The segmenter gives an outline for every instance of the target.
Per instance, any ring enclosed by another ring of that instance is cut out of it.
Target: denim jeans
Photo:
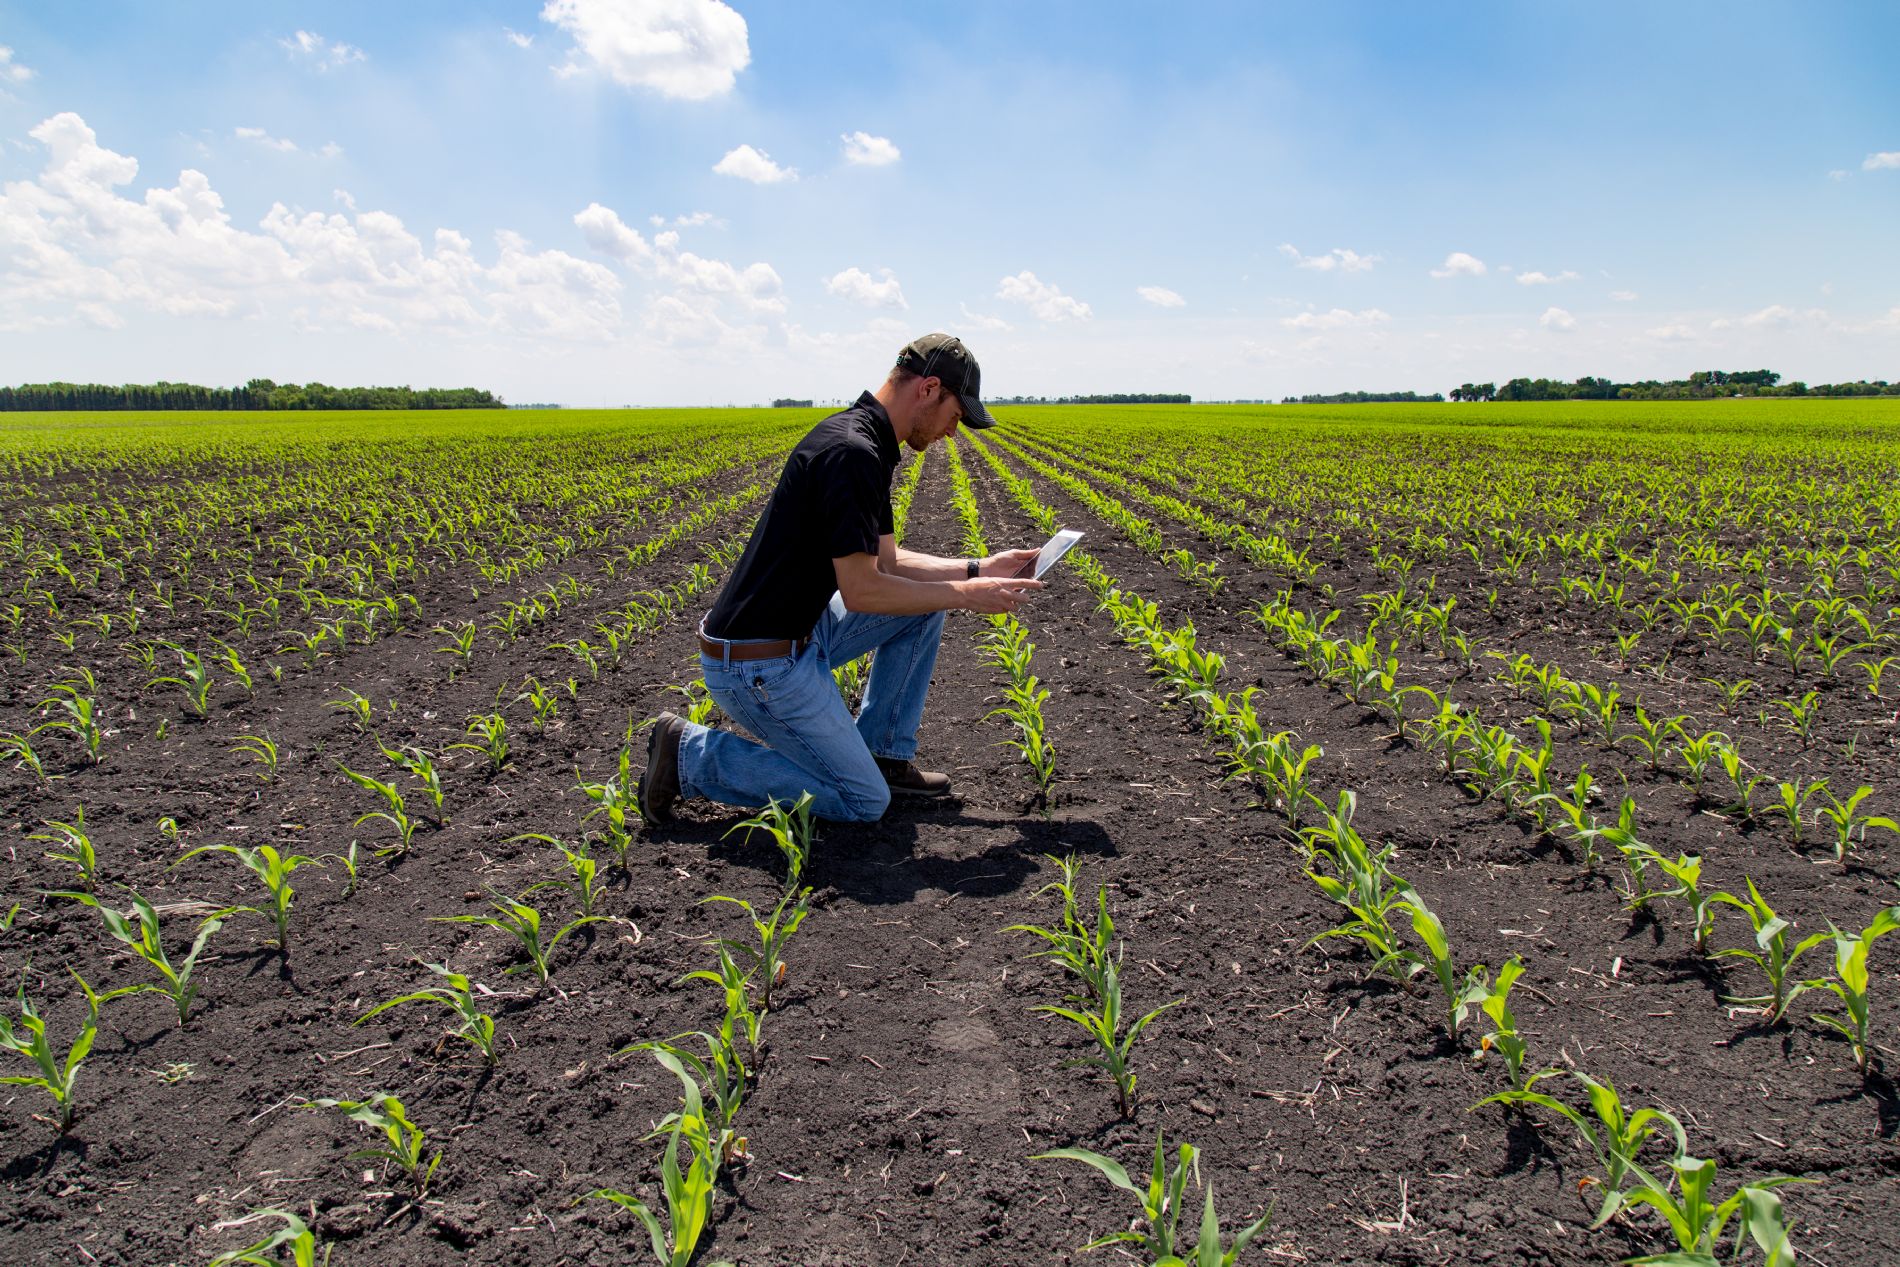
[[[701,653],[703,679],[720,708],[761,743],[726,731],[688,724],[679,746],[679,771],[682,794],[747,808],[812,792],[814,813],[829,820],[875,822],[889,806],[890,792],[873,757],[911,760],[944,625],[944,613],[902,616],[846,612],[840,595],[834,595],[802,653],[769,659],[734,661]],[[831,669],[876,650],[859,715],[853,719],[832,678]]]

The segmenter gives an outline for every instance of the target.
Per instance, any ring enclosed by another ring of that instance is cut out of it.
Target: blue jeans
[[[679,746],[681,794],[747,808],[812,792],[814,814],[833,821],[875,822],[889,806],[890,792],[874,757],[911,760],[944,625],[944,613],[902,616],[846,612],[840,595],[834,595],[802,653],[763,660],[734,661],[701,653],[703,680],[721,709],[761,743],[724,731],[688,723]],[[831,669],[876,650],[859,715],[853,719],[831,676]]]

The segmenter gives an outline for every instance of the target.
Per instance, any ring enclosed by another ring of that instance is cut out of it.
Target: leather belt
[[[778,640],[766,642],[729,642],[711,638],[702,633],[697,636],[702,653],[714,659],[728,659],[732,661],[748,661],[777,658],[799,654],[810,643],[810,637],[791,640]]]

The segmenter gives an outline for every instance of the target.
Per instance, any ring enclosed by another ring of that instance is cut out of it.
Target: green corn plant
[[[339,1109],[348,1117],[382,1132],[384,1146],[352,1151],[350,1157],[379,1161],[407,1179],[415,1199],[422,1200],[442,1158],[440,1149],[425,1161],[426,1140],[424,1131],[408,1118],[402,1101],[394,1095],[377,1094],[363,1100],[319,1099],[298,1107]]]
[[[724,895],[714,895],[704,899],[702,903],[720,902],[738,906],[752,925],[755,941],[751,944],[725,939],[718,940],[720,946],[750,961],[753,971],[759,978],[759,1009],[765,1012],[772,1010],[775,990],[782,985],[787,972],[783,951],[809,913],[811,889],[807,888],[781,897],[768,915],[761,915],[748,901]]]
[[[599,680],[599,649],[583,639],[577,637],[572,639],[550,644],[548,650],[564,650],[587,666],[591,679]]]
[[[1187,1001],[1183,998],[1166,1003],[1144,1015],[1131,1025],[1124,1026],[1122,1011],[1123,1002],[1118,967],[1112,959],[1103,964],[1095,1008],[1089,1011],[1058,1005],[1040,1005],[1032,1010],[1058,1016],[1075,1024],[1097,1043],[1099,1054],[1064,1062],[1066,1066],[1099,1068],[1113,1079],[1119,1113],[1124,1119],[1133,1111],[1138,1078],[1131,1065],[1132,1049],[1142,1031],[1162,1013]]]
[[[1150,1173],[1145,1187],[1135,1185],[1119,1162],[1088,1150],[1064,1148],[1033,1156],[1032,1160],[1074,1160],[1095,1168],[1114,1186],[1137,1197],[1142,1213],[1135,1227],[1105,1235],[1080,1248],[1085,1251],[1113,1244],[1132,1244],[1140,1250],[1141,1260],[1159,1267],[1232,1267],[1244,1250],[1270,1222],[1271,1210],[1236,1233],[1231,1245],[1224,1252],[1211,1181],[1206,1183],[1202,1215],[1194,1245],[1182,1243],[1179,1225],[1184,1206],[1186,1184],[1190,1171],[1199,1179],[1198,1151],[1192,1144],[1180,1143],[1171,1174],[1162,1134],[1158,1130]]]
[[[1441,921],[1414,891],[1395,903],[1395,908],[1406,913],[1426,952],[1422,958],[1424,967],[1430,970],[1441,987],[1447,1009],[1447,1033],[1455,1044],[1460,1039],[1464,1024],[1472,1009],[1482,1003],[1488,991],[1489,974],[1484,964],[1476,964],[1460,976],[1453,960],[1446,932]]]
[[[353,895],[356,890],[359,879],[358,869],[359,847],[357,840],[352,840],[344,854],[328,853],[323,855],[319,865],[327,865],[327,860],[335,859],[344,867],[348,880],[342,896],[346,899]]]
[[[990,712],[985,718],[1003,716],[1016,730],[1016,737],[999,745],[1016,749],[1025,762],[1043,800],[1046,816],[1051,810],[1047,794],[1055,773],[1055,747],[1047,737],[1042,705],[1052,696],[1048,689],[1040,687],[1039,679],[1033,674],[1005,689],[1006,705]]]
[[[1523,1071],[1529,1048],[1518,1030],[1514,1013],[1510,1007],[1509,996],[1514,985],[1523,972],[1525,965],[1520,957],[1514,956],[1501,966],[1495,980],[1485,982],[1477,1001],[1479,1007],[1494,1027],[1480,1038],[1478,1059],[1495,1050],[1505,1062],[1507,1072],[1513,1089],[1526,1089],[1539,1074],[1527,1079]]]
[[[1781,724],[1798,738],[1804,750],[1812,747],[1820,719],[1819,691],[1811,689],[1798,700],[1775,700],[1773,704],[1786,712],[1787,717]]]
[[[1858,813],[1858,805],[1874,792],[1871,786],[1862,785],[1844,802],[1825,789],[1825,779],[1820,787],[1829,803],[1819,810],[1818,817],[1828,822],[1835,830],[1835,856],[1837,863],[1845,864],[1847,854],[1855,843],[1864,843],[1867,831],[1873,828],[1879,828],[1900,834],[1900,824],[1888,816],[1866,816]]]
[[[741,967],[729,942],[715,941],[713,947],[718,968],[717,972],[703,969],[685,974],[676,984],[702,980],[721,988],[724,999],[724,1010],[719,1032],[721,1041],[735,1049],[742,1036],[756,1056],[762,1044],[763,1008],[755,1009],[752,1002],[751,988],[754,972]]]
[[[1677,751],[1689,773],[1696,804],[1701,805],[1705,799],[1705,786],[1711,767],[1728,747],[1729,739],[1723,732],[1715,731],[1693,734],[1679,721],[1672,724],[1672,729],[1678,742]]]
[[[627,855],[633,839],[630,824],[638,819],[637,779],[632,772],[632,747],[628,745],[620,749],[615,775],[599,783],[587,781],[576,767],[577,789],[595,804],[595,808],[582,817],[583,823],[604,815],[607,826],[601,838],[613,854],[617,864],[624,870],[627,865]]]
[[[1065,997],[1078,1003],[1100,999],[1104,969],[1113,956],[1114,923],[1109,911],[1106,886],[1098,888],[1097,915],[1093,925],[1082,919],[1076,889],[1080,864],[1071,856],[1060,858],[1044,855],[1062,871],[1063,878],[1042,887],[1035,896],[1054,891],[1062,897],[1063,908],[1060,923],[1054,928],[1028,924],[1012,925],[1003,931],[1026,933],[1041,939],[1047,948],[1031,953],[1031,958],[1050,958],[1081,981],[1085,991]]]
[[[1501,1092],[1478,1102],[1473,1109],[1494,1103],[1517,1106],[1534,1105],[1550,1110],[1569,1122],[1592,1152],[1603,1175],[1604,1201],[1598,1212],[1598,1226],[1620,1208],[1623,1190],[1632,1179],[1647,1180],[1647,1173],[1638,1160],[1645,1144],[1658,1130],[1666,1128],[1673,1136],[1675,1157],[1687,1153],[1687,1137],[1680,1121],[1664,1109],[1646,1108],[1630,1111],[1623,1103],[1613,1084],[1578,1071],[1560,1071],[1530,1079],[1530,1085]],[[1589,1103],[1589,1115],[1533,1087],[1544,1077],[1569,1076],[1584,1085]]]
[[[325,701],[324,708],[342,713],[351,718],[358,733],[370,734],[374,715],[374,705],[368,698],[347,687],[339,698]]]
[[[1800,990],[1790,990],[1790,973],[1797,959],[1804,953],[1829,939],[1830,933],[1815,933],[1800,941],[1790,951],[1786,934],[1792,925],[1776,913],[1759,892],[1752,878],[1746,878],[1749,897],[1746,901],[1726,892],[1712,894],[1709,901],[1730,906],[1742,911],[1750,921],[1756,948],[1734,947],[1715,951],[1714,958],[1739,958],[1754,963],[1767,977],[1769,994],[1746,997],[1725,997],[1723,1002],[1763,1009],[1769,1013],[1769,1025],[1780,1025],[1790,1003]]]
[[[523,690],[515,696],[513,702],[527,701],[530,705],[530,726],[537,734],[544,733],[548,725],[559,717],[558,698],[535,678],[529,677],[524,684]]]
[[[207,1267],[328,1267],[333,1246],[325,1246],[320,1259],[317,1254],[317,1241],[314,1233],[300,1216],[289,1211],[272,1208],[253,1209],[246,1218],[218,1225],[222,1227],[236,1227],[267,1217],[281,1220],[284,1225],[249,1246],[221,1253],[209,1261]],[[287,1250],[290,1256],[287,1261],[278,1255]]]
[[[713,699],[708,688],[702,680],[695,678],[681,684],[675,684],[668,689],[683,696],[685,701],[680,713],[684,719],[694,724],[708,726],[712,725],[718,713],[717,701]]]
[[[417,779],[431,810],[429,817],[438,829],[445,825],[443,806],[445,797],[440,778],[440,772],[427,752],[418,745],[407,745],[393,750],[378,739],[377,744],[385,759]]]
[[[1632,841],[1627,853],[1641,853],[1643,868],[1653,866],[1674,882],[1675,888],[1642,891],[1636,904],[1640,905],[1654,898],[1680,899],[1689,907],[1692,917],[1692,939],[1694,951],[1701,954],[1706,948],[1707,940],[1713,929],[1713,894],[1705,895],[1699,890],[1702,862],[1699,855],[1682,854],[1672,859],[1637,841]]]
[[[509,747],[506,720],[500,713],[471,715],[468,720],[465,733],[480,742],[465,742],[448,745],[451,750],[466,750],[476,752],[487,758],[490,778],[508,768]]]
[[[80,1071],[95,1041],[100,1008],[105,1000],[134,992],[131,988],[98,995],[75,973],[89,1001],[87,1014],[63,1059],[57,1055],[47,1034],[46,1024],[26,994],[24,975],[14,997],[20,1014],[17,1022],[0,1015],[0,1051],[10,1051],[31,1061],[38,1069],[37,1074],[0,1076],[0,1085],[39,1087],[52,1099],[56,1115],[54,1124],[61,1135],[69,1131],[77,1112],[75,1088]]]
[[[287,957],[289,920],[295,893],[291,877],[296,870],[307,864],[322,865],[317,858],[295,854],[280,854],[272,845],[264,844],[253,848],[224,844],[198,847],[181,856],[173,867],[204,853],[223,852],[234,858],[263,885],[267,900],[266,905],[234,907],[230,910],[258,914],[270,920],[276,932],[275,941],[280,951]]]
[[[256,774],[259,779],[268,784],[275,781],[279,764],[279,753],[276,745],[268,736],[244,735],[239,737],[239,742],[227,750],[248,753],[263,768]]]
[[[180,1028],[185,1027],[191,1005],[199,993],[200,984],[192,980],[198,961],[209,940],[222,926],[222,919],[215,916],[201,923],[189,952],[182,960],[174,964],[163,946],[157,913],[148,901],[136,892],[128,890],[132,906],[128,911],[122,912],[104,904],[92,895],[78,892],[60,892],[49,895],[68,898],[99,910],[109,935],[127,947],[159,974],[162,983],[149,983],[114,993],[150,992],[163,994],[173,1002]]]
[[[640,1050],[668,1053],[690,1071],[702,1085],[703,1101],[710,1105],[709,1124],[721,1167],[748,1160],[747,1139],[736,1132],[735,1121],[744,1101],[750,1075],[736,1045],[718,1035],[699,1031],[676,1036],[663,1042],[649,1041],[634,1043],[614,1053],[616,1057]],[[661,1120],[657,1129],[666,1131],[679,1122],[678,1111]],[[681,1044],[698,1039],[708,1051],[704,1058]]]
[[[1704,682],[1715,687],[1721,701],[1720,709],[1724,715],[1733,716],[1736,708],[1756,684],[1752,679],[1742,678],[1731,681],[1717,678],[1704,678]]]
[[[1813,1018],[1817,1023],[1842,1035],[1850,1043],[1858,1069],[1864,1076],[1871,1073],[1875,1061],[1870,1033],[1870,1017],[1868,956],[1874,942],[1900,927],[1900,905],[1880,911],[1871,923],[1858,934],[1847,935],[1830,923],[1830,934],[1834,945],[1836,974],[1833,978],[1806,981],[1796,988],[1794,996],[1812,989],[1826,989],[1834,993],[1843,1005],[1841,1015],[1816,1014]]]
[[[1794,844],[1802,843],[1803,825],[1803,811],[1808,801],[1828,788],[1828,779],[1822,778],[1804,786],[1799,779],[1789,782],[1780,782],[1777,786],[1781,810],[1790,828]]]
[[[254,696],[254,681],[251,673],[235,649],[227,643],[213,638],[212,641],[221,653],[219,660],[249,696]]]
[[[9,732],[0,734],[0,760],[13,760],[16,769],[28,770],[43,783],[51,783],[52,777],[45,769],[42,759],[30,743],[30,736]]]
[[[591,915],[603,892],[603,887],[598,881],[599,869],[597,861],[582,848],[578,851],[570,849],[565,843],[549,835],[538,833],[524,833],[508,838],[509,842],[532,840],[551,845],[560,851],[568,863],[572,878],[568,880],[543,880],[530,885],[524,892],[553,888],[567,892],[578,902],[580,915]]]
[[[1678,1244],[1677,1252],[1625,1260],[1632,1264],[1650,1264],[1656,1267],[1695,1267],[1716,1263],[1721,1241],[1731,1219],[1739,1215],[1731,1261],[1739,1257],[1745,1240],[1752,1239],[1771,1265],[1793,1262],[1794,1252],[1788,1238],[1789,1226],[1776,1187],[1815,1180],[1778,1176],[1745,1184],[1719,1204],[1710,1198],[1717,1165],[1713,1160],[1697,1159],[1684,1153],[1668,1162],[1675,1187],[1639,1169],[1635,1171],[1640,1183],[1626,1192],[1612,1193],[1598,1226],[1621,1211],[1647,1205],[1663,1215]]]
[[[395,785],[352,770],[338,762],[338,769],[356,785],[382,796],[386,809],[366,812],[354,821],[353,825],[360,825],[365,822],[379,820],[388,822],[398,833],[398,843],[377,851],[379,856],[404,855],[411,845],[416,826],[416,821],[407,814],[405,798]]]
[[[1886,656],[1876,661],[1872,660],[1856,661],[1857,666],[1865,672],[1868,678],[1867,688],[1870,695],[1877,700],[1884,698],[1881,689],[1882,678],[1886,670],[1895,663],[1900,661],[1900,656]]]
[[[68,733],[84,750],[88,764],[99,764],[104,734],[99,722],[95,698],[85,689],[93,686],[90,670],[80,669],[85,678],[79,682],[62,682],[50,688],[55,694],[40,702],[41,709],[58,708],[65,716],[42,724],[28,733],[35,734],[45,730],[59,730]]]
[[[1547,825],[1551,817],[1549,810],[1554,810],[1561,815],[1573,841],[1585,846],[1585,866],[1593,869],[1597,861],[1595,838],[1586,834],[1595,824],[1590,812],[1596,781],[1586,765],[1580,765],[1568,795],[1555,792],[1532,797],[1531,804],[1538,808],[1548,807],[1540,820]]]
[[[1735,799],[1723,807],[1725,812],[1740,814],[1745,821],[1753,821],[1755,816],[1754,793],[1767,779],[1762,775],[1744,775],[1744,771],[1748,769],[1739,752],[1733,748],[1724,746],[1717,753],[1717,759],[1735,794]]]
[[[654,1058],[678,1078],[682,1087],[681,1107],[660,1132],[669,1136],[661,1167],[666,1219],[664,1224],[640,1198],[614,1189],[591,1190],[584,1199],[608,1200],[635,1214],[648,1231],[655,1259],[665,1267],[689,1267],[709,1223],[713,1193],[721,1165],[698,1084],[677,1057],[665,1049],[653,1049]],[[688,1152],[684,1171],[681,1166],[682,1145]],[[710,1267],[733,1267],[727,1262]]]
[[[433,922],[454,922],[495,928],[514,938],[528,962],[505,969],[507,974],[533,970],[540,985],[545,987],[551,974],[550,960],[561,941],[577,930],[588,925],[608,921],[608,916],[582,915],[560,928],[544,940],[542,912],[518,899],[491,893],[491,907],[498,912],[495,916],[465,916],[431,917]]]
[[[302,657],[305,669],[314,669],[318,660],[330,653],[322,648],[332,638],[332,631],[326,626],[320,625],[314,632],[308,633],[298,630],[291,630],[286,635],[291,644],[278,648],[279,654],[297,653]]]
[[[1646,768],[1652,772],[1658,771],[1669,754],[1671,739],[1689,719],[1686,714],[1652,720],[1639,704],[1634,710],[1636,728],[1618,737],[1615,742],[1618,746],[1628,744],[1644,757]]]
[[[1308,946],[1333,937],[1344,937],[1360,941],[1375,957],[1375,971],[1389,971],[1404,982],[1423,968],[1416,955],[1406,953],[1390,915],[1412,894],[1409,885],[1386,868],[1394,850],[1390,844],[1374,852],[1350,823],[1357,799],[1350,790],[1341,792],[1337,811],[1327,811],[1325,824],[1303,829],[1302,836],[1309,849],[1309,860],[1315,864],[1304,872],[1330,900],[1345,908],[1350,918],[1310,938]],[[1317,869],[1324,864],[1332,873]]]
[[[725,835],[744,830],[749,835],[755,831],[763,832],[771,838],[785,859],[788,871],[783,893],[790,895],[800,886],[804,869],[808,861],[815,830],[811,807],[814,799],[809,792],[802,792],[796,800],[783,803],[774,798],[753,817],[734,826]]]
[[[480,1051],[489,1065],[497,1065],[499,1057],[495,1041],[495,1024],[493,1018],[480,1011],[472,994],[469,978],[440,964],[423,965],[443,979],[443,985],[427,987],[378,1004],[353,1023],[359,1026],[382,1012],[407,1004],[437,1005],[454,1013],[461,1023],[446,1036],[468,1042]]]
[[[1571,683],[1575,691],[1572,697],[1574,713],[1580,718],[1589,717],[1596,721],[1604,746],[1613,746],[1616,741],[1616,724],[1620,711],[1621,690],[1614,681],[1606,688],[1598,688],[1593,683]]]
[[[77,871],[81,887],[88,892],[97,892],[97,853],[85,829],[84,806],[77,806],[73,822],[49,821],[42,823],[52,831],[32,834],[27,839],[46,842],[63,848],[65,852],[55,849],[46,851],[44,856],[51,860],[72,863]]]
[[[446,645],[435,648],[435,654],[448,654],[456,658],[451,662],[449,678],[453,681],[458,671],[465,670],[472,665],[478,628],[473,620],[464,620],[450,624],[446,623],[434,626],[431,632],[447,636],[451,641]]]
[[[213,683],[212,679],[202,660],[198,655],[172,643],[161,643],[179,655],[181,667],[177,675],[156,677],[147,682],[147,689],[161,685],[175,685],[185,693],[187,705],[191,713],[202,720],[208,716],[209,698]]]

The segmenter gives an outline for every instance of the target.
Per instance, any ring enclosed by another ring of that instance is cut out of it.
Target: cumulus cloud
[[[1574,332],[1577,323],[1574,315],[1564,309],[1553,306],[1546,309],[1539,319],[1539,325],[1546,330],[1561,333]]]
[[[1609,298],[1617,302],[1633,302],[1639,298],[1638,293],[1630,290],[1617,290],[1609,293]]]
[[[782,279],[768,263],[756,262],[741,268],[726,261],[705,258],[681,249],[678,231],[669,230],[655,234],[650,241],[611,209],[594,202],[573,218],[585,241],[592,248],[671,288],[648,303],[646,329],[668,342],[715,342],[734,337],[740,329],[727,319],[728,311],[742,322],[785,312]]]
[[[827,293],[871,308],[890,308],[905,310],[909,306],[903,295],[898,280],[889,268],[880,269],[880,278],[875,278],[861,269],[850,267],[825,280],[824,286]]]
[[[1577,280],[1580,275],[1568,269],[1555,275],[1548,275],[1540,271],[1530,271],[1518,273],[1514,278],[1519,285],[1542,285],[1557,284]]]
[[[1363,255],[1346,248],[1334,248],[1327,253],[1315,256],[1305,256],[1291,243],[1283,243],[1278,248],[1279,252],[1292,260],[1296,267],[1315,271],[1328,272],[1336,270],[1343,272],[1359,272],[1370,271],[1381,258],[1377,255]]]
[[[715,173],[730,176],[757,184],[777,183],[797,179],[796,169],[778,166],[767,154],[747,144],[742,144],[726,154],[712,169]]]
[[[1900,169],[1900,151],[1881,152],[1871,153],[1863,160],[1862,170],[1869,171],[1885,169]]]
[[[575,42],[561,73],[580,73],[588,64],[597,67],[622,86],[644,88],[675,99],[704,100],[731,91],[737,74],[750,62],[747,24],[741,15],[719,0],[548,0],[539,16],[571,36]]]
[[[1047,322],[1091,319],[1093,314],[1090,305],[1064,293],[1055,285],[1041,281],[1033,272],[1025,270],[1020,273],[1000,280],[996,298],[1026,306],[1038,319]]]
[[[1447,256],[1441,268],[1431,270],[1431,277],[1443,279],[1464,276],[1482,276],[1489,270],[1483,261],[1465,252],[1453,252]]]
[[[674,217],[670,222],[673,227],[692,228],[711,224],[723,227],[724,222],[718,220],[712,213],[704,211],[697,211]],[[649,217],[650,223],[657,228],[666,228],[670,224],[665,216],[656,214]]]
[[[0,187],[0,328],[19,329],[83,321],[114,328],[136,313],[291,320],[301,329],[437,330],[593,339],[608,337],[619,324],[619,280],[612,270],[558,251],[535,251],[517,233],[499,232],[493,263],[482,263],[467,237],[441,228],[427,245],[395,216],[375,211],[348,214],[300,213],[275,203],[254,231],[235,225],[205,174],[186,168],[173,188],[149,188],[137,199],[119,191],[138,176],[138,160],[105,148],[79,115],[62,112],[29,132],[48,154],[40,174]]]
[[[293,36],[279,40],[280,45],[290,51],[293,56],[321,70],[329,70],[366,60],[366,55],[361,48],[339,41],[327,41],[319,34],[305,30],[298,30]]]
[[[1318,332],[1352,328],[1363,328],[1384,324],[1390,320],[1389,314],[1377,308],[1365,309],[1357,312],[1341,308],[1335,308],[1325,312],[1309,311],[1282,320],[1282,324],[1292,329]]]
[[[896,163],[902,157],[899,148],[887,138],[858,131],[841,135],[846,161],[852,164],[870,166],[882,166]]]
[[[0,84],[15,83],[24,83],[34,77],[35,71],[14,61],[14,51],[10,46],[0,45]]]
[[[1159,286],[1138,286],[1136,292],[1140,298],[1149,303],[1162,308],[1177,308],[1185,306],[1186,302],[1182,296],[1173,290]]]

